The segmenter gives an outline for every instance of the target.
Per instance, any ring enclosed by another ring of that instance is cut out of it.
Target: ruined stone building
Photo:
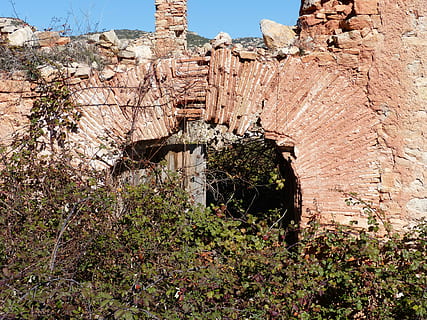
[[[114,62],[101,72],[93,71],[86,77],[71,76],[69,82],[83,113],[80,132],[70,137],[85,146],[82,150],[91,159],[108,156],[97,147],[105,137],[128,143],[157,140],[175,134],[183,120],[190,122],[196,120],[224,126],[237,135],[243,135],[257,125],[261,126],[266,138],[274,141],[292,169],[300,198],[297,205],[303,221],[316,213],[326,222],[333,220],[343,222],[365,219],[364,214],[358,206],[346,206],[345,201],[349,193],[356,193],[363,199],[384,210],[389,220],[398,228],[427,216],[427,8],[424,0],[302,0],[296,38],[278,54],[276,49],[258,49],[251,51],[225,43],[216,45],[206,54],[190,53],[186,48],[187,17],[186,1],[156,0],[156,32],[152,58],[129,64],[125,57]],[[0,121],[2,125],[2,137],[6,137],[23,123],[36,93],[32,83],[3,74],[0,84]],[[104,158],[112,163],[117,160]]]

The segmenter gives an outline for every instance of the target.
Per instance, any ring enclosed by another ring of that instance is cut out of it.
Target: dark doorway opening
[[[249,216],[255,216],[261,218],[269,224],[285,229],[292,221],[297,225],[300,219],[301,198],[299,185],[292,166],[292,151],[289,152],[289,157],[285,159],[281,150],[277,148],[274,141],[266,140],[263,136],[242,138],[226,146],[220,150],[208,148],[206,177],[207,191],[207,204],[214,208],[219,214],[227,215],[245,222]],[[296,234],[292,232],[286,232],[286,238],[287,242],[294,242]]]
[[[124,154],[126,159],[116,166],[115,173],[135,184],[143,183],[148,170],[161,167],[165,170],[158,178],[160,184],[166,172],[174,171],[179,173],[182,180],[182,187],[188,191],[193,202],[211,207],[217,215],[239,220],[245,224],[253,217],[257,217],[268,225],[284,230],[285,237],[281,239],[289,243],[295,242],[297,233],[289,231],[288,226],[293,222],[296,226],[300,223],[301,211],[301,197],[299,183],[293,169],[293,162],[295,158],[293,148],[281,149],[277,147],[275,141],[265,139],[262,133],[258,132],[244,137],[233,136],[226,140],[222,134],[217,135],[215,139],[202,141],[196,139],[191,143],[187,142],[178,134],[165,139],[137,142],[127,148]],[[214,141],[222,138],[221,144]]]

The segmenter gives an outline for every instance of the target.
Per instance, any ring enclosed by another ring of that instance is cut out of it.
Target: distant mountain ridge
[[[114,30],[119,39],[134,39],[146,36],[153,33],[140,30],[118,29],[119,30]],[[187,44],[190,49],[203,46],[205,43],[209,43],[211,39],[201,36],[195,32],[189,31],[187,35]],[[245,37],[233,39],[233,43],[239,43],[246,47],[263,47],[264,45],[263,39],[259,37]]]

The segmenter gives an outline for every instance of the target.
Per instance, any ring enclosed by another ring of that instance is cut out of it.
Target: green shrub
[[[244,219],[221,215],[209,209],[194,206],[180,186],[179,175],[170,173],[168,178],[156,183],[155,177],[162,173],[155,167],[146,171],[147,182],[136,186],[129,185],[117,186],[105,174],[71,165],[72,153],[67,152],[65,139],[50,156],[43,156],[39,153],[45,146],[39,135],[40,131],[49,134],[43,123],[49,125],[53,110],[46,99],[38,103],[33,115],[36,130],[31,130],[14,145],[15,149],[3,148],[0,166],[0,318],[5,319],[344,319],[427,319],[427,268],[425,261],[427,246],[427,223],[421,223],[409,232],[400,235],[391,233],[380,238],[376,232],[377,221],[373,215],[369,221],[375,228],[363,230],[337,225],[331,230],[322,229],[315,221],[300,231],[298,243],[286,243],[283,235],[299,226],[291,226],[284,230],[271,220],[271,215],[246,215]],[[54,121],[66,131],[74,128],[73,121]],[[53,93],[64,92],[53,85]],[[67,102],[60,107],[70,107]]]

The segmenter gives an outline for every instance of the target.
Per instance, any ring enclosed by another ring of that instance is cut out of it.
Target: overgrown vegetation
[[[272,224],[284,214],[286,215],[285,194],[291,190],[285,190],[285,179],[282,175],[281,168],[282,157],[276,150],[272,141],[266,141],[263,136],[242,138],[220,150],[209,148],[208,153],[208,169],[206,173],[208,190],[208,204],[212,205],[214,209],[232,217],[245,221],[248,213],[265,219],[268,224]]]
[[[75,154],[68,149],[65,131],[75,130],[79,115],[72,112],[66,89],[59,83],[45,87],[45,95],[35,105],[31,116],[32,130],[17,138],[13,148],[4,146],[1,150],[0,177],[0,319],[427,319],[427,266],[425,262],[427,247],[427,223],[421,223],[408,233],[378,237],[378,212],[366,204],[365,211],[370,217],[371,229],[367,230],[336,225],[330,230],[321,229],[315,220],[302,230],[296,225],[281,227],[267,215],[247,213],[243,216],[223,215],[214,210],[193,206],[184,190],[179,187],[179,174],[169,173],[168,179],[154,179],[159,175],[165,176],[159,167],[153,166],[146,171],[146,183],[136,186],[115,184],[107,174],[71,164]],[[297,242],[287,243],[283,236],[297,228],[300,236]],[[229,175],[241,175],[240,171]]]
[[[36,80],[40,77],[40,70],[44,67],[51,67],[59,72],[68,73],[64,68],[76,66],[74,64],[86,64],[91,66],[95,66],[99,69],[102,69],[105,63],[104,59],[98,52],[96,47],[83,41],[74,41],[69,44],[62,46],[42,49],[38,48],[28,47],[10,47],[0,45],[0,70],[6,72],[25,71],[29,79]]]

